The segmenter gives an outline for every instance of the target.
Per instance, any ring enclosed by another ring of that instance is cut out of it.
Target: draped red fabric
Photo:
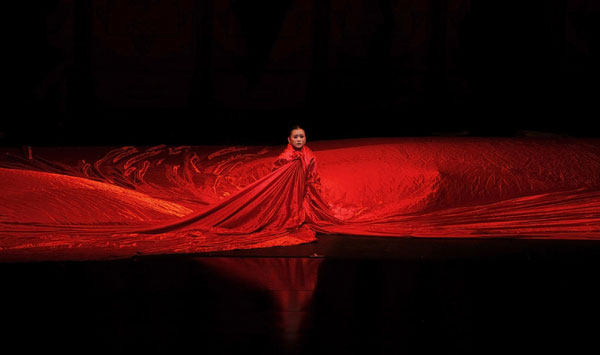
[[[236,147],[189,146],[119,147],[5,149],[0,162],[0,260],[11,260],[27,255],[32,258],[104,258],[140,254],[196,252],[291,245],[314,241],[316,233],[401,237],[478,237],[573,239],[600,239],[600,142],[594,139],[486,138],[378,138],[313,142],[301,149],[260,146]]]

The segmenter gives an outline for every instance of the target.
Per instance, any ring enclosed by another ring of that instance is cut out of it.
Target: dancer
[[[306,144],[306,133],[301,126],[293,126],[288,135],[288,145],[273,163],[270,173],[208,209],[197,214],[187,216],[180,220],[138,231],[142,233],[162,233],[176,230],[183,231],[205,232],[217,234],[249,234],[267,232],[292,232],[299,229],[305,224],[308,229],[313,225],[328,225],[342,222],[333,215],[321,195],[321,183],[317,168],[316,156]]]

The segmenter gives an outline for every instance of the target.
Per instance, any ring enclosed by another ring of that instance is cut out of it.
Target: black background
[[[415,1],[314,1],[297,12],[299,2],[266,0],[260,3],[239,0],[183,1],[54,1],[18,4],[9,11],[8,78],[7,113],[0,126],[0,142],[3,146],[38,145],[61,146],[187,144],[282,144],[292,123],[305,126],[309,141],[361,137],[448,136],[504,136],[551,135],[581,137],[599,137],[593,126],[597,115],[600,11],[587,3],[569,0],[515,2],[474,0],[468,1],[429,0]],[[231,33],[223,35],[219,29],[227,19]],[[295,91],[293,80],[307,84]],[[133,88],[128,77],[141,78]],[[171,9],[175,20],[168,22]],[[303,22],[306,27],[288,25]],[[234,49],[226,43],[237,43]]]

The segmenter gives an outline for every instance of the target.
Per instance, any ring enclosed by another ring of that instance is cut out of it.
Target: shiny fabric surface
[[[282,150],[282,146],[192,146],[49,148],[4,149],[0,163],[0,260],[12,260],[26,254],[33,258],[54,252],[56,258],[101,258],[143,254],[198,252],[291,245],[314,241],[316,233],[401,237],[478,237],[573,239],[600,239],[600,142],[594,139],[544,138],[432,138],[384,138],[310,142],[298,152],[290,144]]]

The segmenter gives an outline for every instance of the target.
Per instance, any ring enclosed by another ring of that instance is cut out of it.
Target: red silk
[[[23,153],[6,150],[0,163],[0,259],[6,260],[26,253],[33,257],[59,249],[64,258],[92,258],[107,254],[119,256],[143,253],[193,252],[290,245],[314,241],[316,233],[326,233],[383,236],[448,237],[482,237],[600,239],[600,145],[598,140],[553,139],[421,138],[417,139],[373,139],[314,142],[298,151],[289,144],[281,153],[277,147],[155,147],[147,148],[123,147],[106,152],[104,148],[66,149],[36,148]]]

